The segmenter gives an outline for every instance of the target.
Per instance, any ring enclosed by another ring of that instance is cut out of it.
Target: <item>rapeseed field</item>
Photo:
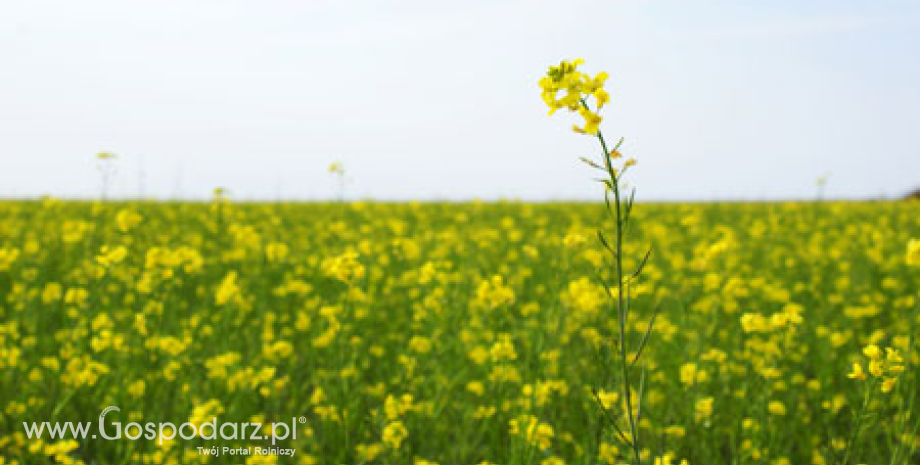
[[[612,353],[619,345],[615,305],[602,284],[615,280],[607,252],[595,236],[597,228],[615,229],[602,203],[233,203],[219,195],[210,203],[7,201],[0,205],[0,463],[169,464],[191,463],[621,464],[632,460],[626,406]],[[634,349],[658,315],[632,370],[642,374],[631,406],[645,464],[743,464],[917,463],[920,438],[916,413],[920,274],[920,202],[636,204],[623,248],[624,266],[636,268],[649,248],[653,251],[639,277],[630,280],[632,308],[624,332]],[[108,406],[120,407],[105,419],[111,435],[115,422],[221,422],[288,423],[297,418],[297,437],[279,441],[295,455],[208,456],[198,448],[269,446],[271,440],[162,439],[175,431],[158,432],[157,439],[29,438],[23,422],[89,422]]]

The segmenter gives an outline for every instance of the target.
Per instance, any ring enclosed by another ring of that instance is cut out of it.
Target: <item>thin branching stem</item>
[[[609,178],[608,186],[614,195],[613,209],[615,213],[616,239],[613,252],[615,263],[617,286],[616,298],[619,340],[619,358],[622,381],[621,386],[622,395],[626,405],[626,412],[631,440],[627,443],[631,446],[634,465],[641,465],[641,459],[637,420],[633,411],[633,401],[631,389],[630,366],[627,353],[626,322],[628,315],[627,303],[628,294],[624,287],[623,279],[624,273],[622,260],[625,225],[619,181],[616,170],[612,166],[610,150],[601,131],[597,131],[597,137],[603,151],[602,159]],[[588,110],[588,104],[583,98],[581,103]]]

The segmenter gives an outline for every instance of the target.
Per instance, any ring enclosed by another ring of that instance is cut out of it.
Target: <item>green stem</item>
[[[841,465],[848,465],[852,452],[854,443],[858,441],[861,434],[863,420],[877,383],[873,381],[868,383],[865,389],[863,401],[857,417],[855,426],[847,443],[847,447]]]
[[[622,378],[621,391],[626,403],[627,417],[629,425],[631,438],[630,442],[633,454],[634,465],[641,465],[640,447],[638,438],[637,421],[633,412],[630,374],[629,365],[626,349],[626,321],[627,313],[624,301],[622,253],[624,230],[620,191],[617,175],[611,163],[610,152],[602,133],[598,130],[597,137],[601,145],[605,167],[610,178],[610,187],[614,194],[616,217],[616,232],[615,255],[617,282],[617,303],[620,365]],[[587,104],[583,98],[581,103],[588,110]]]

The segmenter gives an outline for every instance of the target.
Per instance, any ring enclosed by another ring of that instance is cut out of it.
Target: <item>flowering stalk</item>
[[[598,126],[603,119],[598,113],[605,103],[609,102],[609,94],[602,88],[608,73],[600,72],[593,78],[576,70],[583,60],[578,59],[571,62],[564,61],[557,66],[551,67],[546,75],[540,81],[543,99],[550,108],[550,115],[561,107],[576,112],[584,119],[584,125],[572,127],[575,132],[595,136],[600,144],[602,165],[586,158],[581,159],[588,165],[603,172],[606,178],[601,180],[605,187],[604,199],[607,213],[615,222],[615,240],[612,245],[601,229],[597,231],[598,238],[613,260],[616,279],[616,293],[604,282],[604,287],[608,295],[615,303],[618,336],[617,353],[621,380],[620,385],[621,397],[625,404],[626,434],[604,404],[595,389],[593,394],[606,419],[615,429],[620,438],[632,451],[631,461],[636,465],[641,464],[641,451],[638,427],[641,416],[641,402],[644,385],[644,370],[640,376],[635,399],[632,390],[634,382],[632,373],[650,334],[655,318],[653,313],[648,326],[632,357],[628,348],[626,324],[630,308],[630,281],[638,277],[649,257],[649,250],[636,269],[627,277],[623,264],[623,246],[634,201],[635,190],[631,191],[628,198],[624,197],[622,189],[622,177],[627,168],[635,164],[635,159],[628,159],[619,167],[615,167],[615,161],[621,158],[620,149],[622,138],[611,150]],[[589,104],[590,97],[594,99],[597,107],[593,111]],[[558,96],[563,90],[566,95]]]
[[[100,174],[101,186],[101,200],[106,201],[108,198],[108,193],[112,177],[115,175],[115,160],[117,159],[117,155],[111,152],[101,152],[96,155],[98,163],[97,168]]]
[[[854,363],[852,371],[846,376],[851,379],[863,382],[863,401],[860,408],[855,417],[855,423],[846,447],[843,458],[840,464],[845,465],[849,464],[851,456],[863,430],[864,422],[867,418],[873,397],[877,388],[883,394],[891,393],[899,377],[905,370],[904,360],[896,349],[889,347],[884,350],[873,344],[869,344],[863,350],[863,354],[868,360],[868,370],[864,370],[861,362]]]
[[[345,186],[345,173],[344,166],[341,162],[335,161],[330,165],[328,169],[330,173],[337,177],[338,185],[338,202],[344,202]]]

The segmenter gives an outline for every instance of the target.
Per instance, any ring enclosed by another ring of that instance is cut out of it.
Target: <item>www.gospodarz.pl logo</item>
[[[262,423],[249,422],[245,423],[226,422],[218,423],[217,416],[199,424],[186,422],[178,426],[171,422],[149,423],[130,422],[123,427],[121,422],[111,422],[111,426],[106,426],[104,419],[111,412],[121,412],[118,406],[109,406],[100,413],[98,425],[98,434],[92,433],[92,422],[77,422],[53,423],[47,422],[33,423],[23,422],[23,426],[29,439],[41,439],[46,432],[53,439],[71,437],[75,439],[83,439],[87,438],[111,440],[138,440],[142,438],[149,440],[156,440],[159,444],[179,438],[186,440],[198,438],[206,440],[222,439],[227,440],[270,440],[274,446],[278,440],[297,439],[297,424],[307,423],[305,417],[292,417],[290,424],[280,422],[271,424],[264,428]]]

